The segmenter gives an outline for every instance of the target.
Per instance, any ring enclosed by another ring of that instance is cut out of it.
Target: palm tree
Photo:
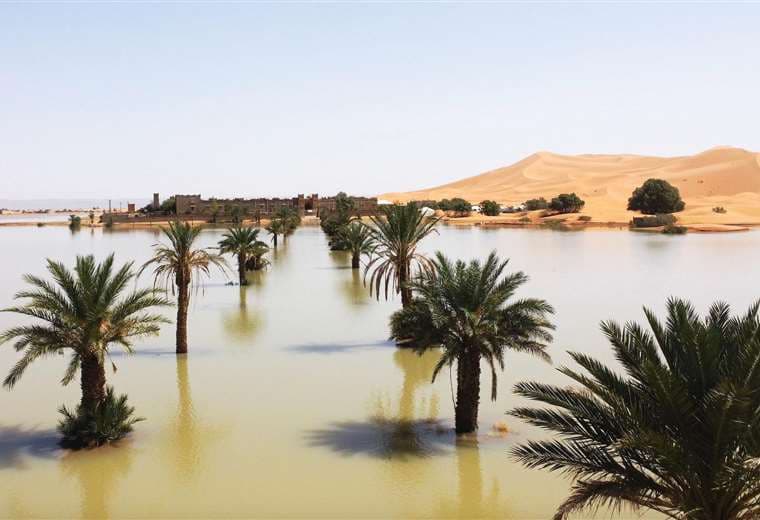
[[[277,248],[278,244],[278,235],[283,235],[287,232],[287,228],[284,221],[278,218],[273,218],[270,222],[264,229],[272,236],[272,242],[274,247]]]
[[[114,257],[112,253],[99,265],[92,256],[77,256],[73,273],[59,261],[47,260],[47,269],[53,279],[53,283],[33,275],[25,275],[24,279],[32,288],[15,294],[18,300],[27,300],[26,304],[2,310],[24,315],[41,322],[14,327],[0,334],[0,344],[14,340],[15,350],[25,352],[5,378],[3,385],[9,389],[15,385],[31,363],[42,357],[71,351],[69,362],[61,383],[67,385],[81,372],[81,410],[93,415],[106,398],[105,358],[114,344],[121,346],[128,352],[132,352],[132,339],[157,334],[161,324],[169,322],[161,316],[147,312],[150,308],[170,305],[169,301],[151,289],[138,289],[124,295],[128,285],[135,277],[132,261],[118,269],[114,268]]]
[[[265,242],[257,241],[251,251],[250,256],[246,263],[246,269],[254,271],[258,271],[265,268],[271,263],[266,259],[264,257],[269,251],[269,247]]]
[[[341,240],[347,245],[352,257],[351,265],[354,270],[360,268],[360,259],[362,255],[370,255],[373,249],[373,240],[371,230],[364,223],[355,221],[345,226],[341,231],[339,235]]]
[[[387,300],[390,288],[396,293],[401,293],[402,307],[407,307],[412,302],[412,292],[408,284],[412,277],[412,268],[415,264],[423,269],[429,267],[429,260],[423,255],[417,252],[417,246],[422,239],[434,232],[438,219],[425,217],[416,204],[410,203],[404,206],[396,205],[382,207],[382,217],[370,217],[374,225],[371,234],[377,256],[368,262],[365,269],[365,277],[371,272],[369,288],[379,298],[382,285]]]
[[[140,273],[151,265],[155,265],[154,270],[154,285],[161,283],[167,288],[171,286],[172,294],[177,293],[177,309],[176,354],[182,354],[187,353],[187,314],[190,297],[190,288],[193,282],[201,275],[209,276],[211,266],[217,266],[223,273],[227,264],[224,259],[210,248],[194,248],[194,244],[201,231],[201,227],[177,221],[170,223],[168,227],[161,229],[170,244],[154,244],[154,256],[141,267]]]
[[[667,301],[667,319],[664,324],[649,309],[643,309],[651,332],[634,322],[622,326],[610,321],[600,325],[625,373],[621,374],[582,352],[569,354],[584,372],[562,367],[558,370],[580,386],[561,387],[535,382],[522,382],[515,387],[518,394],[551,406],[537,409],[524,407],[513,410],[511,414],[556,434],[556,439],[530,442],[514,449],[513,454],[528,467],[560,471],[574,478],[574,487],[553,518],[565,519],[569,514],[600,506],[650,508],[672,518],[702,520],[747,520],[760,517],[760,414],[760,324],[757,302],[743,315],[732,318],[728,304],[714,303],[705,318],[699,317],[690,303],[675,298]]]
[[[419,351],[440,347],[444,352],[432,373],[433,382],[442,368],[457,363],[457,383],[455,413],[456,433],[461,434],[477,430],[480,393],[481,360],[485,360],[491,370],[491,400],[497,397],[497,368],[504,370],[504,354],[507,349],[532,354],[546,361],[550,360],[545,348],[552,338],[549,331],[554,328],[547,317],[555,311],[548,303],[539,299],[522,299],[509,302],[516,290],[529,279],[523,272],[503,275],[508,261],[501,261],[493,251],[484,263],[474,260],[468,264],[462,261],[452,262],[439,252],[431,262],[432,269],[422,271],[409,286],[416,296],[411,305],[393,314],[391,318],[392,338],[401,344],[410,343]]]
[[[72,231],[79,230],[81,225],[81,217],[73,214],[69,216],[69,227]]]
[[[262,245],[265,249],[267,245],[257,239],[260,230],[252,227],[246,227],[236,226],[228,229],[219,242],[219,246],[220,254],[232,254],[237,256],[239,280],[240,285],[247,285],[246,274],[246,268],[249,258],[261,253]]]

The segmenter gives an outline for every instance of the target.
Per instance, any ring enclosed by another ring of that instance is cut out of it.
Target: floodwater
[[[433,384],[429,383],[437,352],[418,357],[387,342],[387,318],[400,304],[371,299],[345,253],[331,253],[319,228],[303,227],[273,254],[270,270],[252,275],[249,287],[225,286],[226,278],[216,272],[191,302],[189,356],[178,359],[173,353],[173,328],[167,325],[161,335],[138,342],[136,356],[112,355],[118,372],[108,374],[110,384],[128,397],[145,421],[137,424],[134,434],[117,446],[71,454],[56,448],[57,407],[78,402],[78,386],[60,387],[65,359],[46,359],[33,365],[13,391],[0,391],[0,517],[162,517],[270,517],[337,518],[377,517],[548,518],[568,491],[568,482],[558,475],[523,468],[507,456],[514,444],[545,435],[504,413],[522,402],[510,392],[515,381],[533,379],[562,384],[569,382],[548,364],[521,354],[509,354],[495,403],[483,391],[478,438],[458,442],[452,433],[453,407],[448,370]],[[662,312],[667,295],[689,297],[702,312],[714,299],[724,299],[742,311],[760,294],[755,254],[760,248],[760,233],[687,235],[673,237],[615,231],[564,232],[443,227],[423,245],[427,252],[439,249],[456,258],[484,257],[494,249],[532,277],[519,295],[545,298],[556,307],[556,339],[550,349],[555,365],[568,363],[567,349],[586,352],[612,363],[609,349],[598,329],[600,319],[642,320],[642,304]],[[70,263],[76,254],[94,253],[99,259],[114,250],[119,261],[143,262],[159,237],[153,230],[102,230],[28,227],[0,229],[0,247],[4,251],[0,273],[0,308],[10,305],[24,273],[44,274],[45,256]],[[4,375],[18,355],[8,346],[0,348],[0,370]],[[496,421],[505,421],[511,432],[502,437],[490,433]],[[0,330],[19,323],[16,315],[1,313]],[[203,243],[214,245],[222,230],[204,230]],[[636,514],[624,510],[618,518],[634,518]]]

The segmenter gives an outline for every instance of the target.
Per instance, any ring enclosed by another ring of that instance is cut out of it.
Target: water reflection
[[[65,475],[72,476],[78,480],[81,491],[81,517],[86,518],[110,518],[110,504],[113,493],[118,488],[119,481],[128,474],[131,466],[132,448],[128,442],[123,441],[117,445],[104,447],[90,451],[71,452],[61,459],[61,469]]]
[[[361,269],[351,269],[351,273],[350,278],[344,278],[340,279],[340,288],[341,292],[349,304],[349,308],[353,311],[361,311],[366,304],[371,302],[369,290],[364,284],[363,277],[361,273]]]
[[[190,479],[195,473],[200,463],[200,449],[201,445],[195,412],[193,405],[191,390],[188,373],[188,356],[179,354],[176,358],[176,378],[178,398],[177,412],[168,438],[174,464],[172,465],[182,479]]]
[[[240,343],[249,344],[251,340],[255,337],[260,330],[263,322],[261,314],[255,311],[249,310],[247,302],[249,286],[239,286],[239,302],[238,309],[225,315],[223,319],[225,330],[230,338],[235,340]]]
[[[307,440],[311,446],[325,447],[343,455],[363,455],[388,459],[404,459],[412,457],[427,457],[446,453],[454,442],[453,430],[442,426],[438,420],[439,403],[437,393],[432,389],[429,397],[417,395],[421,385],[430,390],[429,382],[433,368],[440,358],[440,351],[430,351],[420,356],[409,350],[397,349],[394,353],[394,362],[404,375],[397,406],[393,406],[389,399],[378,397],[374,400],[372,414],[367,421],[346,421],[332,423],[329,428],[314,430],[307,433]]]

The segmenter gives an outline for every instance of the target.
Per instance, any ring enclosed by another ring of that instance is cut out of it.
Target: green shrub
[[[491,200],[485,200],[480,203],[481,213],[488,216],[497,216],[501,213],[501,209],[500,205],[496,202]]]
[[[672,213],[682,211],[685,205],[680,196],[679,190],[666,181],[661,179],[649,179],[640,187],[635,189],[628,201],[627,210],[638,210],[645,214]]]
[[[62,435],[61,445],[66,448],[73,449],[92,448],[108,443],[117,441],[131,432],[134,424],[145,419],[138,417],[134,417],[134,408],[128,405],[126,395],[115,396],[112,387],[107,387],[105,400],[96,409],[94,413],[88,413],[79,405],[74,412],[63,406],[58,410],[63,416],[58,425],[58,430]]]
[[[549,209],[562,213],[574,213],[580,211],[585,204],[583,200],[574,193],[568,194],[564,193],[553,198],[549,204]]]
[[[657,215],[642,217],[634,217],[631,223],[634,228],[642,228],[661,227],[675,224],[676,220],[675,216],[671,214],[655,214]]]
[[[444,199],[438,202],[438,209],[445,211],[452,211],[461,214],[469,214],[472,209],[471,203],[461,198],[454,198],[452,199]]]
[[[69,218],[69,228],[73,230],[78,230],[81,226],[81,217],[80,217],[76,215],[70,215]]]
[[[718,206],[713,208],[712,207],[712,211],[716,213],[723,214],[727,213],[727,211],[724,207],[720,206]]]
[[[545,198],[541,197],[540,198],[532,199],[527,200],[524,204],[526,210],[531,211],[547,209],[549,205]]]
[[[685,234],[687,233],[687,229],[686,227],[673,224],[669,224],[663,229],[663,233],[666,234]]]

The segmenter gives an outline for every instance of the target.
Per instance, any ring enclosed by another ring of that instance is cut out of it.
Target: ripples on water
[[[91,452],[65,453],[56,447],[57,406],[78,402],[78,387],[59,387],[65,360],[51,359],[36,363],[12,392],[0,392],[0,517],[210,517],[214,516],[305,517],[463,517],[548,518],[567,491],[567,483],[555,475],[521,468],[506,456],[511,445],[542,434],[503,415],[520,401],[508,390],[520,378],[566,383],[548,364],[520,355],[509,355],[497,403],[482,395],[480,437],[458,441],[452,433],[453,408],[447,370],[434,385],[429,380],[439,354],[430,352],[421,357],[388,343],[387,318],[400,304],[371,299],[346,254],[329,252],[319,228],[304,227],[278,249],[267,272],[253,273],[248,287],[229,286],[217,275],[196,296],[190,311],[190,354],[186,358],[173,355],[173,328],[140,343],[137,356],[113,355],[118,371],[108,379],[146,418],[125,443]],[[556,307],[558,331],[551,351],[556,365],[568,362],[565,349],[581,350],[613,363],[597,326],[600,319],[640,320],[642,303],[661,311],[667,295],[691,298],[701,310],[718,297],[743,310],[758,293],[755,259],[760,233],[674,237],[603,231],[573,233],[446,228],[423,244],[428,253],[438,248],[455,257],[485,256],[492,249],[511,259],[510,268],[525,270],[531,277],[522,294],[545,298]],[[100,258],[115,250],[118,260],[144,262],[159,237],[155,230],[86,230],[72,234],[65,228],[9,228],[0,230],[0,246],[4,250],[0,306],[7,307],[25,272],[43,274],[46,255],[70,263],[76,254],[93,253]],[[492,424],[506,420],[511,432],[503,438],[488,434]],[[0,370],[7,371],[16,356],[10,348],[0,350]],[[206,246],[216,243],[222,230],[207,230],[201,235]],[[0,314],[0,329],[18,323],[16,315]]]

